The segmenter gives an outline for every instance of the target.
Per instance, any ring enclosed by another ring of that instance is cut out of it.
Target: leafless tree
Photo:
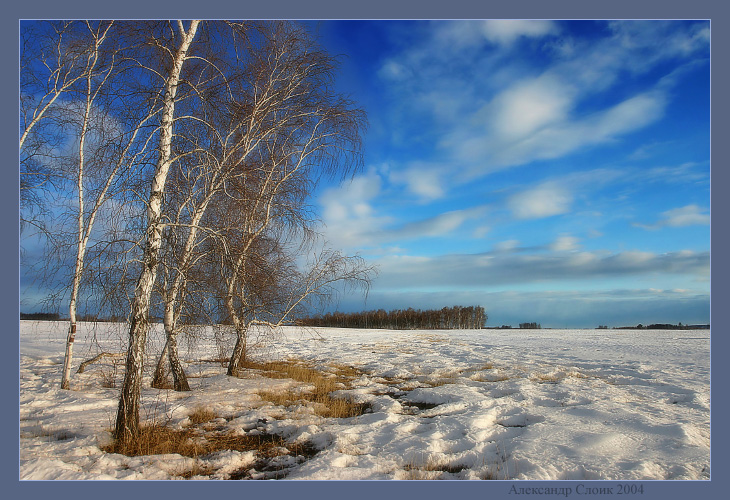
[[[82,285],[88,265],[86,258],[90,248],[109,243],[99,239],[98,220],[115,212],[110,203],[122,203],[118,198],[147,148],[141,139],[146,125],[158,111],[159,107],[141,107],[126,96],[123,89],[129,83],[133,65],[129,53],[133,48],[126,45],[124,23],[109,21],[76,21],[30,24],[24,32],[24,53],[27,58],[21,68],[21,80],[26,82],[25,95],[21,94],[21,105],[26,124],[21,140],[21,172],[24,164],[37,163],[53,174],[57,194],[49,207],[52,235],[48,242],[47,258],[39,264],[42,269],[42,282],[59,282],[61,290],[69,293],[69,325],[61,384],[64,389],[69,389],[78,309]],[[28,186],[26,191],[38,194],[38,189]],[[45,38],[36,36],[40,25]],[[36,104],[32,111],[22,106]],[[115,261],[120,256],[107,252]],[[29,179],[38,179],[32,175],[25,170]],[[30,60],[31,55],[37,55],[38,61]]]
[[[236,326],[237,343],[229,368],[235,372],[249,328],[255,325],[274,327],[288,321],[300,308],[331,298],[341,284],[366,288],[374,270],[359,259],[328,250],[303,258],[310,252],[315,214],[307,200],[322,176],[344,177],[361,166],[361,135],[365,114],[332,88],[337,60],[324,52],[301,26],[288,22],[202,22],[195,21],[84,21],[31,24],[22,30],[24,43],[21,59],[21,182],[27,207],[40,206],[49,193],[42,189],[58,177],[58,193],[74,193],[74,202],[60,198],[67,210],[55,251],[69,272],[70,324],[61,386],[68,388],[78,303],[85,295],[129,319],[129,344],[113,437],[122,442],[137,438],[145,347],[153,308],[159,307],[165,322],[166,350],[158,365],[170,364],[178,391],[189,388],[178,355],[177,338],[182,326],[207,313],[227,316]]]
[[[137,282],[131,308],[129,345],[126,363],[126,370],[121,393],[114,432],[115,438],[121,442],[127,442],[137,437],[139,433],[139,410],[143,370],[145,344],[149,326],[150,302],[156,277],[159,253],[162,243],[162,233],[164,222],[162,218],[162,206],[167,177],[174,159],[172,147],[177,97],[179,88],[184,85],[183,68],[189,57],[188,53],[196,36],[200,22],[194,19],[186,27],[183,22],[179,21],[171,36],[172,45],[162,45],[162,38],[153,38],[154,42],[159,43],[167,63],[163,66],[165,73],[157,73],[165,79],[161,96],[162,104],[159,126],[158,156],[151,182],[147,208],[147,217],[143,258],[143,267]]]
[[[225,82],[216,88],[226,88],[204,118],[191,125],[204,128],[196,134],[196,161],[187,168],[179,170],[175,192],[185,194],[166,206],[173,210],[170,231],[180,233],[185,238],[171,237],[174,259],[168,265],[170,280],[164,290],[166,345],[158,362],[153,385],[164,386],[164,357],[169,358],[177,390],[189,389],[176,350],[177,321],[184,306],[185,285],[202,255],[202,243],[211,238],[218,240],[223,251],[238,247],[241,264],[232,268],[234,273],[245,267],[251,245],[260,245],[270,229],[283,221],[305,231],[309,210],[304,201],[319,177],[335,173],[344,174],[357,163],[361,128],[364,122],[364,113],[331,91],[332,73],[336,65],[333,58],[317,47],[304,30],[289,23],[263,23],[255,25],[235,23],[226,23],[237,58],[232,68],[223,60],[214,65]],[[212,204],[226,212],[215,217],[206,217]],[[275,255],[274,248],[269,249],[258,262],[265,262]],[[257,287],[267,280],[256,279]],[[246,281],[248,294],[253,283]],[[286,269],[279,262],[278,271]]]

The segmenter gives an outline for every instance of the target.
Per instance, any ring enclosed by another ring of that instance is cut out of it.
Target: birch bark
[[[94,91],[92,83],[99,58],[100,48],[107,36],[112,25],[111,23],[100,34],[96,34],[90,29],[95,39],[93,49],[88,58],[86,76],[86,100],[79,141],[79,159],[77,173],[78,214],[77,219],[77,253],[73,278],[71,295],[69,305],[69,330],[67,338],[61,386],[62,389],[70,389],[70,376],[76,330],[77,310],[77,304],[86,251],[88,243],[98,210],[105,200],[105,195],[111,183],[111,178],[95,202],[93,212],[85,223],[85,195],[84,191],[85,169],[85,147],[91,116],[92,106],[106,79],[106,76]],[[115,169],[111,176],[112,180],[118,169]]]
[[[159,155],[151,187],[147,212],[147,227],[142,270],[135,291],[132,306],[126,370],[118,407],[114,436],[120,443],[129,442],[137,437],[140,429],[139,416],[145,344],[149,326],[149,312],[151,295],[156,278],[159,253],[162,242],[162,204],[166,181],[171,165],[171,149],[176,96],[182,70],[190,46],[195,37],[200,21],[194,19],[186,32],[182,23],[178,22],[182,38],[176,51],[172,67],[167,78],[164,91],[160,130]]]

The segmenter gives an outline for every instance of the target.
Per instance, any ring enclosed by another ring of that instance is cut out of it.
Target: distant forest
[[[663,323],[659,324],[655,324],[645,325],[639,324],[635,326],[630,326],[616,327],[616,329],[644,329],[655,330],[659,329],[664,330],[685,330],[706,329],[710,329],[710,324],[705,324],[683,325],[681,322],[676,325]]]
[[[403,330],[408,329],[480,329],[485,327],[488,317],[483,306],[453,306],[435,310],[423,310],[410,308],[387,311],[383,309],[360,312],[348,313],[336,312],[297,319],[297,324],[302,326],[383,329]]]

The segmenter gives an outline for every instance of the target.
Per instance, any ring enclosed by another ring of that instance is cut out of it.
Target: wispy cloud
[[[482,21],[464,21],[449,23],[439,23],[435,38],[440,41],[454,45],[462,49],[466,46],[481,45],[487,42],[508,47],[521,38],[538,38],[559,33],[560,29],[555,22],[543,20],[484,20]]]
[[[390,175],[390,181],[395,183],[404,185],[410,192],[424,201],[429,201],[441,198],[445,195],[444,186],[445,185],[444,178],[449,170],[445,166],[436,164],[431,164],[420,162],[413,162],[403,169],[393,171]]]
[[[579,249],[580,247],[579,243],[580,239],[573,236],[567,235],[560,235],[550,246],[551,251],[559,252],[574,251]]]
[[[548,182],[514,195],[508,200],[508,206],[516,218],[523,219],[543,218],[565,213],[570,210],[573,197],[571,193],[564,187],[554,182]]]
[[[398,98],[399,114],[430,115],[432,131],[438,130],[438,151],[448,162],[442,162],[444,174],[457,167],[465,175],[440,175],[443,185],[439,191],[431,192],[415,182],[410,184],[413,191],[434,198],[452,185],[467,182],[496,171],[540,160],[555,159],[614,141],[656,122],[663,117],[670,100],[669,92],[676,81],[675,69],[652,83],[644,82],[633,87],[633,92],[609,97],[606,93],[627,75],[644,75],[669,58],[688,58],[709,49],[707,24],[687,25],[672,23],[608,23],[604,32],[607,36],[574,40],[569,33],[560,33],[560,23],[538,21],[432,22],[430,33],[383,62],[381,74],[389,79],[389,88]],[[511,46],[525,37],[543,42],[542,60],[528,69],[520,59],[509,58]],[[467,49],[491,44],[492,48],[479,53]],[[431,171],[432,178],[440,177]]]
[[[541,99],[536,94],[529,98],[543,101],[542,107],[532,106],[533,112],[529,113],[520,110],[520,105],[515,104],[507,111],[494,113],[484,112],[489,122],[483,127],[494,133],[479,133],[479,128],[461,128],[446,136],[441,145],[451,150],[452,154],[469,167],[463,177],[464,181],[471,180],[491,172],[540,160],[556,159],[572,153],[612,141],[624,135],[642,128],[662,117],[666,103],[666,96],[660,91],[651,91],[634,96],[603,110],[584,116],[568,116],[566,112],[570,105],[566,102],[561,102],[560,97]],[[502,105],[491,103],[489,107]]]
[[[401,256],[384,258],[380,261],[381,273],[378,284],[379,289],[403,288],[422,289],[448,287],[475,289],[506,285],[553,282],[557,283],[568,280],[594,280],[598,278],[620,278],[630,276],[644,276],[660,273],[682,274],[700,278],[709,275],[710,253],[685,251],[660,254],[649,252],[632,251],[620,252],[568,252],[526,253],[505,252],[501,248],[492,253],[461,255],[448,255],[431,258],[416,258]]]
[[[343,248],[371,247],[401,241],[422,238],[434,238],[445,237],[462,227],[468,221],[481,219],[489,209],[484,205],[463,209],[446,211],[433,216],[425,216],[409,222],[399,220],[391,215],[383,215],[376,207],[375,199],[381,194],[382,180],[379,174],[371,170],[368,174],[354,178],[351,182],[339,187],[327,189],[319,198],[328,241]]]
[[[697,225],[709,225],[711,221],[710,213],[696,205],[688,205],[683,207],[673,209],[666,211],[661,214],[662,218],[654,224],[648,224],[634,223],[634,226],[649,230],[657,230],[666,227],[681,227]]]

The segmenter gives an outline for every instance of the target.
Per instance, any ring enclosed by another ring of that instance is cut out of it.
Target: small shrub
[[[116,359],[113,359],[111,368],[107,369],[102,369],[100,372],[101,386],[105,388],[116,388],[116,384],[117,374],[118,368],[120,361]]]

